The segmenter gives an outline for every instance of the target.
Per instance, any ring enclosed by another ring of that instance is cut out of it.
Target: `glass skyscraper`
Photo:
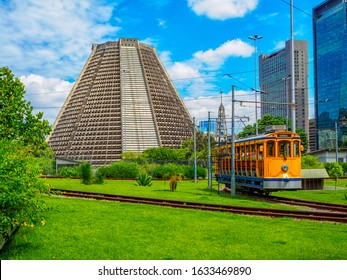
[[[199,125],[197,127],[200,132],[205,133],[207,134],[208,132],[208,120],[201,120],[200,122],[199,120]],[[211,133],[215,133],[216,129],[216,121],[214,120],[210,120],[210,129]]]
[[[347,140],[347,0],[328,0],[313,8],[313,26],[314,48],[315,109],[316,117],[317,141],[318,149],[335,148],[335,126],[337,123],[339,139],[339,144]]]

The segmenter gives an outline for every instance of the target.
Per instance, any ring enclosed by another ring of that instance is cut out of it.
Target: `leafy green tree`
[[[25,91],[24,86],[18,78],[15,78],[10,69],[6,67],[2,67],[0,70],[0,138],[11,139],[19,141],[24,146],[30,145],[36,149],[39,149],[46,146],[45,138],[49,134],[51,129],[48,121],[42,119],[44,113],[40,112],[35,115],[33,113],[33,108],[30,103],[25,100],[24,97]]]
[[[337,181],[339,177],[343,176],[343,169],[341,165],[337,162],[329,162],[324,164],[325,167],[329,176],[333,178],[335,178],[335,190],[336,192]]]
[[[40,195],[48,189],[39,178],[44,167],[43,165],[39,166],[39,161],[34,158],[34,154],[39,154],[47,148],[45,140],[46,135],[50,132],[50,127],[48,121],[42,119],[42,111],[34,116],[32,106],[24,98],[25,91],[24,86],[17,77],[16,79],[8,67],[2,67],[0,70],[0,211],[0,236],[7,238],[8,233],[11,228],[16,226],[34,228],[34,225],[40,223],[44,224],[44,211],[47,207],[45,203],[40,200]]]
[[[39,179],[40,171],[40,167],[37,162],[29,151],[29,148],[23,146],[16,141],[1,138],[0,143],[0,218],[0,236],[7,239],[8,229],[17,226],[33,229],[36,224],[45,224],[44,212],[47,208],[47,205],[39,199],[39,195],[47,191],[48,187]]]
[[[196,143],[197,159],[207,159],[208,151],[208,135],[203,133],[197,130],[196,135]],[[184,141],[183,142],[181,148],[187,150],[187,159],[192,159],[194,155],[194,144],[193,137],[192,137]],[[211,151],[212,153],[213,148],[216,144],[216,142],[215,138],[211,135],[210,141],[211,145]]]
[[[271,116],[270,114],[266,114],[260,119],[258,119],[258,130],[259,134],[264,133],[267,126],[274,125],[286,125],[286,118],[284,118],[277,116]],[[254,124],[252,125],[247,125],[237,136],[241,138],[249,136],[257,134],[256,133],[256,125]],[[296,132],[296,133],[300,135],[301,139],[301,143],[304,147],[304,151],[308,150],[308,140],[306,132],[302,129],[297,127]],[[290,131],[291,129],[291,119],[288,119],[288,125]]]

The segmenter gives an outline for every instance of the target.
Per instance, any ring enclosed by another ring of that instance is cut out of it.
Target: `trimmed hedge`
[[[108,178],[135,178],[138,176],[139,170],[138,165],[135,163],[127,162],[123,161],[119,161],[119,162],[112,163],[112,164],[108,166],[104,166],[99,168],[98,171],[103,177]]]
[[[68,177],[81,177],[82,175],[80,166],[64,166],[60,168],[59,167],[57,174],[61,176]]]
[[[118,161],[120,162],[115,162],[110,165],[100,167],[95,174],[101,178],[113,178],[117,179],[132,178],[137,178],[139,173],[143,172],[148,173],[151,177],[159,179],[168,179],[174,175],[182,175],[186,179],[194,179],[194,166],[188,165],[173,164],[173,163],[159,165],[159,164],[144,165],[140,165],[136,163],[132,162],[124,161]],[[61,167],[58,171],[58,175],[69,177],[82,177],[81,166],[74,166],[72,167]],[[199,166],[197,168],[197,178],[206,178],[207,174],[207,169]]]
[[[164,165],[159,165],[155,166],[152,172],[153,179],[154,178],[167,179],[174,175],[182,174],[185,179],[193,179],[194,177],[194,166],[181,165],[173,164],[166,164]],[[207,174],[207,170],[205,168],[201,167],[197,167],[197,177],[204,178],[206,178]]]

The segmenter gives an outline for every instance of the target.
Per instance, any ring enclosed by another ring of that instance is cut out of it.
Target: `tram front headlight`
[[[283,164],[281,168],[281,169],[283,172],[287,172],[289,170],[289,166],[287,164]]]

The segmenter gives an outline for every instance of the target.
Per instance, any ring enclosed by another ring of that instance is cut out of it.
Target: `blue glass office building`
[[[199,125],[197,127],[200,132],[205,133],[207,134],[208,132],[208,120],[201,120],[203,121],[199,121]],[[215,133],[216,131],[216,124],[215,120],[210,120],[210,129],[211,133]]]
[[[313,35],[314,39],[315,103],[317,138],[317,145],[318,149],[335,148],[335,125],[337,123],[339,139],[339,146],[342,142],[347,141],[347,0],[328,0],[313,8]]]

